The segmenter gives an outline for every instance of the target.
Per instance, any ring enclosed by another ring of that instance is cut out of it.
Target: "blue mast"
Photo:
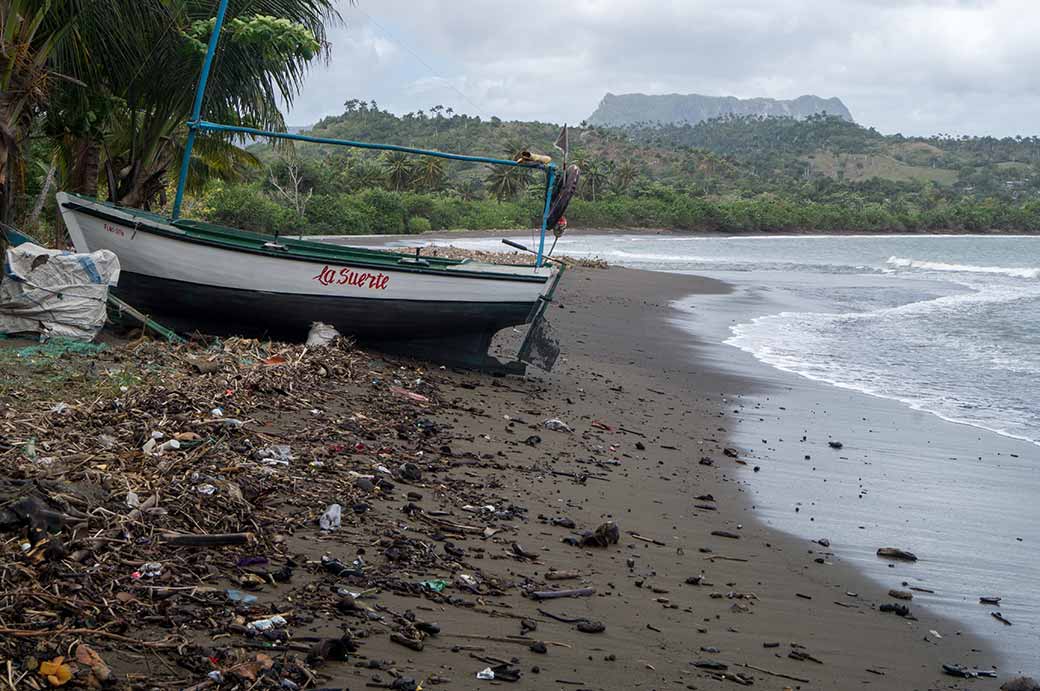
[[[183,156],[172,214],[172,219],[176,220],[179,216],[194,142],[201,117],[201,110],[208,80],[225,17],[229,0],[220,0],[214,28],[211,34],[209,43],[196,93],[191,119],[188,124],[189,130],[185,151]]]

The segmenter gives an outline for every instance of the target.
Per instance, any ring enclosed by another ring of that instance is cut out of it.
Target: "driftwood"
[[[594,588],[588,587],[587,588],[553,591],[532,591],[530,596],[536,600],[543,600],[563,598],[582,597],[587,597],[592,596],[596,592]]]
[[[173,545],[192,546],[218,546],[247,544],[252,541],[254,537],[252,533],[230,533],[228,534],[198,534],[176,535],[165,535],[163,539],[165,543]]]

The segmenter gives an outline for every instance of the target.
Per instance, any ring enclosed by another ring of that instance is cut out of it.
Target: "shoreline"
[[[1035,649],[1040,611],[1030,594],[1037,573],[1030,557],[1032,531],[1028,518],[1016,520],[1015,506],[1027,506],[1036,483],[1036,444],[970,423],[947,420],[937,413],[911,406],[901,400],[819,380],[764,362],[752,353],[723,342],[731,324],[786,310],[813,310],[811,305],[796,306],[758,290],[754,281],[739,280],[733,300],[682,300],[675,306],[689,318],[691,307],[696,310],[698,324],[680,325],[698,335],[711,334],[699,354],[708,365],[758,383],[762,390],[734,403],[734,442],[763,467],[754,495],[762,521],[788,534],[805,538],[825,534],[848,561],[874,582],[898,589],[910,584],[922,589],[913,600],[984,638],[1000,655],[1002,667],[1035,676],[1040,669],[1029,651]],[[882,543],[899,542],[922,557],[920,563],[888,569],[873,554]],[[1001,607],[985,607],[978,600],[992,590],[1000,590],[1004,600]],[[808,442],[834,439],[843,442],[843,449],[807,448]],[[999,503],[979,485],[991,486],[998,472],[1000,479]],[[1008,628],[990,616],[996,608],[1016,624]]]
[[[656,591],[689,605],[690,612],[715,614],[714,624],[698,615],[681,623],[666,615],[647,625],[668,633],[667,623],[684,653],[662,645],[662,654],[686,659],[672,661],[690,672],[689,660],[737,660],[834,688],[850,679],[889,688],[953,688],[956,681],[941,674],[941,663],[978,664],[982,669],[999,660],[979,638],[958,632],[938,642],[925,640],[930,629],[957,631],[952,622],[910,605],[920,620],[909,621],[875,611],[876,604],[893,601],[882,587],[827,549],[772,528],[756,515],[737,462],[726,456],[729,405],[723,402],[748,393],[748,384],[689,358],[697,346],[686,332],[669,324],[672,301],[690,294],[719,294],[727,291],[725,284],[697,277],[619,269],[576,272],[560,287],[559,308],[550,315],[566,347],[566,367],[544,379],[548,394],[579,388],[585,399],[545,411],[564,420],[601,421],[630,430],[654,430],[660,450],[638,455],[648,466],[629,466],[626,488],[613,481],[589,510],[594,520],[618,517],[627,554],[675,547],[681,552],[668,556],[654,555],[644,572],[590,555],[567,566],[587,564],[610,578],[612,590],[627,578],[639,598],[652,605]],[[794,662],[762,646],[771,639],[802,645],[826,661],[824,666]],[[661,516],[637,518],[634,531],[669,546],[625,545],[634,505]],[[721,602],[699,588],[683,587],[683,580],[702,569]],[[592,688],[626,688],[638,682],[637,669],[627,668],[626,684],[616,685],[621,670],[612,669],[612,684]],[[620,319],[632,314],[624,332],[638,334],[627,338],[614,328]],[[623,619],[619,623],[634,642],[638,628]],[[482,407],[492,419],[502,410],[482,399]],[[539,482],[520,492],[531,500],[539,495]],[[583,439],[610,436],[586,427]],[[711,534],[718,530],[741,536],[736,540]],[[712,457],[713,466],[700,465],[699,457]],[[713,495],[715,502],[696,501],[695,497]],[[723,651],[717,654],[698,652],[699,647]],[[487,428],[469,429],[477,439]],[[768,675],[758,678],[771,684],[777,680]],[[652,337],[641,345],[639,333]],[[546,547],[559,560],[558,549]],[[590,610],[603,617],[602,607]]]
[[[769,689],[802,684],[816,688],[963,688],[940,669],[947,662],[988,669],[999,659],[989,644],[913,603],[907,619],[876,610],[893,599],[830,548],[776,530],[759,517],[744,471],[758,459],[742,451],[728,455],[738,418],[734,402],[764,391],[702,358],[704,345],[673,324],[673,301],[691,295],[726,296],[730,286],[708,278],[613,268],[573,271],[565,277],[549,315],[565,351],[555,373],[504,379],[367,353],[293,349],[283,365],[265,369],[249,341],[224,354],[180,353],[154,389],[143,380],[128,392],[140,405],[178,393],[169,410],[163,402],[144,427],[102,401],[70,403],[68,415],[46,413],[57,398],[7,418],[28,425],[42,446],[79,425],[107,425],[113,438],[106,465],[82,471],[92,436],[80,434],[45,465],[21,461],[15,444],[0,460],[15,462],[20,476],[42,475],[92,483],[116,472],[104,503],[111,514],[125,515],[128,487],[163,499],[147,530],[255,531],[256,545],[198,550],[133,540],[138,524],[81,554],[85,568],[107,561],[105,590],[130,591],[119,606],[144,607],[159,585],[162,606],[176,613],[178,633],[192,636],[190,678],[153,667],[150,684],[202,685],[214,663],[228,671],[266,647],[280,675],[294,673],[286,661],[313,642],[346,635],[358,649],[345,661],[314,662],[322,688],[342,689],[411,678],[429,688],[487,689],[476,673],[501,663],[522,673],[515,689],[730,688],[749,681]],[[206,447],[162,457],[163,477],[141,487],[141,437],[160,424],[167,434],[193,428],[212,436]],[[142,671],[132,645],[96,639],[85,636],[121,678]],[[248,634],[244,623],[282,613],[291,649]],[[216,403],[248,425],[216,436],[197,420]],[[616,521],[618,545],[574,547],[563,540]],[[375,491],[359,482],[407,461],[422,472]],[[253,450],[274,443],[291,445],[294,458],[286,467],[259,464]],[[265,575],[288,563],[296,571],[287,582],[264,577],[258,585],[242,562],[262,554]],[[164,563],[162,580],[136,584],[119,564]],[[333,501],[346,507],[340,529],[319,531],[318,518]],[[326,556],[364,565],[358,575],[331,575],[321,563]],[[160,626],[139,623],[129,614],[127,636],[170,635]],[[591,588],[588,597],[538,600],[536,592]],[[229,604],[224,593],[250,584],[255,604]],[[162,360],[166,345],[152,344],[138,356],[151,370]],[[0,652],[20,662],[28,647],[0,639]],[[438,633],[418,637],[410,621],[435,622]],[[0,431],[14,443],[26,430],[0,420]],[[204,370],[183,362],[201,354],[218,364]],[[578,618],[604,625],[600,634],[575,629]],[[561,418],[573,432],[547,430],[544,419]],[[1000,681],[981,678],[971,687],[994,690]],[[216,487],[216,497],[199,493],[201,479]],[[278,688],[278,677],[265,674],[261,688]],[[418,586],[443,581],[443,593]],[[349,383],[335,380],[341,372],[354,373]]]
[[[1040,232],[1006,231],[983,232],[950,230],[921,232],[917,233],[906,231],[879,231],[875,232],[855,231],[750,231],[742,233],[680,230],[669,228],[578,228],[568,229],[562,237],[574,236],[617,235],[658,236],[727,239],[746,239],[836,237],[997,237],[1007,238],[1039,236]],[[326,235],[304,236],[306,240],[329,242],[343,240],[361,246],[379,245],[396,241],[450,241],[454,239],[498,239],[502,237],[535,236],[540,232],[536,229],[433,230],[415,234],[360,235]],[[547,246],[552,240],[551,233],[547,233]]]

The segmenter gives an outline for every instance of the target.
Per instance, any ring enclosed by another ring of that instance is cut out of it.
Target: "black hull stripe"
[[[115,294],[131,305],[178,330],[186,332],[198,331],[215,335],[267,336],[302,341],[315,320],[331,324],[345,335],[351,335],[365,342],[385,342],[484,336],[510,326],[526,323],[534,302],[465,302],[382,299],[285,294],[226,288],[159,278],[123,271]]]

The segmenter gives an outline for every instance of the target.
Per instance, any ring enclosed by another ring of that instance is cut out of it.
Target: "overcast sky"
[[[440,104],[475,115],[576,123],[590,115],[606,92],[676,93],[792,98],[805,93],[841,98],[858,122],[890,134],[1040,134],[1040,0],[451,0],[357,0],[356,8],[341,0],[344,25],[330,30],[331,63],[314,69],[288,117],[289,124],[311,124],[324,115],[339,114],[347,98],[373,100],[399,114]]]

